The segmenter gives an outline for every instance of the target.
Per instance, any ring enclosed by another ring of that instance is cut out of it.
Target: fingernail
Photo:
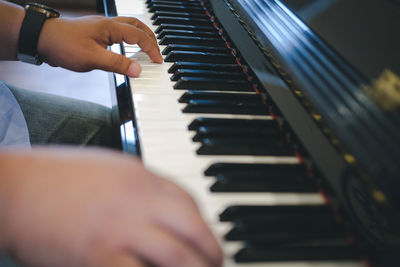
[[[141,72],[141,66],[136,62],[132,62],[129,67],[128,70],[128,75],[132,77],[138,77]]]

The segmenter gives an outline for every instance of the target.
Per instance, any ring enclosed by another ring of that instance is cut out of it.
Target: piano
[[[114,74],[111,80],[114,89],[114,109],[124,151],[139,155],[148,169],[170,179],[185,188],[197,201],[204,216],[223,247],[225,256],[224,266],[399,266],[400,234],[400,69],[398,28],[400,24],[400,4],[393,0],[306,0],[302,1],[284,0],[103,0],[106,16],[134,16],[150,26],[156,34],[165,60],[164,64],[153,64],[137,45],[122,44],[111,46],[112,51],[123,54],[136,60],[142,65],[142,74],[137,79]]]

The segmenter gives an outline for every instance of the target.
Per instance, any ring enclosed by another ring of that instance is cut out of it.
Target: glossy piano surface
[[[313,0],[300,1],[294,0],[285,0],[284,2],[315,32],[325,40],[352,65],[366,77],[370,80],[377,79],[385,69],[390,69],[399,76],[400,70],[400,56],[399,51],[400,43],[400,39],[396,33],[397,29],[400,24],[400,2],[395,0],[385,0],[381,1],[371,0],[325,0],[327,1]]]
[[[243,55],[253,67],[258,76],[286,118],[292,126],[339,197],[352,214],[357,213],[355,219],[365,233],[377,247],[388,245],[398,246],[398,234],[399,188],[399,146],[400,142],[399,125],[398,91],[399,79],[394,70],[385,70],[377,80],[369,80],[363,76],[318,36],[288,8],[279,1],[238,1],[229,1],[230,9],[252,35],[254,39],[276,67],[288,86],[282,86],[277,89],[270,85],[269,79],[263,77],[264,70],[258,71],[262,62],[250,59],[251,55]],[[322,151],[323,137],[308,133],[310,127],[314,129],[318,127],[325,132],[325,138],[334,145],[336,151],[329,151],[327,146]],[[314,124],[301,125],[308,117],[304,114],[299,121],[299,113],[307,111],[314,120]],[[362,191],[364,196],[371,196],[357,202],[356,191]],[[221,12],[221,19],[232,22],[231,18],[227,12]],[[388,13],[388,26],[394,20],[392,14],[399,9]],[[236,45],[244,47],[249,46],[238,37]],[[377,7],[387,5],[386,1],[374,1]],[[290,101],[291,94],[287,90],[292,91],[292,95],[296,95],[298,102]],[[384,99],[378,96],[382,93],[391,96]],[[391,59],[386,62],[388,67],[394,66]],[[383,13],[375,19],[385,20]],[[398,8],[398,3],[391,3],[393,9]],[[391,101],[398,103],[388,108]],[[385,213],[387,209],[391,210],[386,215],[379,212]],[[217,14],[221,9],[215,9]],[[380,230],[376,231],[377,224]]]
[[[227,256],[226,266],[246,266],[251,262],[257,266],[360,266],[364,263],[356,259],[368,257],[371,265],[395,266],[400,242],[399,197],[400,123],[396,90],[399,61],[395,53],[397,40],[393,34],[384,39],[385,32],[392,33],[389,27],[398,21],[398,1],[364,1],[365,10],[374,11],[378,20],[383,13],[388,18],[370,33],[380,38],[379,46],[372,42],[361,49],[348,35],[357,30],[356,23],[343,35],[334,35],[337,27],[360,1],[311,1],[235,0],[133,1],[105,1],[107,14],[136,16],[151,26],[159,35],[166,63],[159,65],[152,64],[137,46],[124,45],[113,48],[115,52],[122,52],[143,64],[142,76],[133,80],[116,74],[115,79],[120,97],[121,129],[125,149],[134,145],[128,140],[136,140],[144,162],[152,170],[169,177],[189,191],[200,204],[205,216],[224,245]],[[343,222],[347,229],[343,237],[339,225],[312,209],[330,207],[343,215]],[[311,210],[310,221],[297,217],[300,230],[282,222],[296,218],[296,211]],[[395,100],[386,105],[374,92],[389,89]],[[383,50],[382,56],[368,57],[362,54],[376,47]],[[367,28],[376,23],[371,19],[368,26],[363,21],[369,12],[359,16],[358,24]],[[317,178],[317,184],[305,180],[311,170]],[[334,14],[343,14],[343,19],[334,20]],[[326,235],[329,228],[334,232],[333,236]],[[385,68],[391,71],[380,75]],[[346,40],[352,44],[346,49]],[[347,244],[355,244],[355,250]]]

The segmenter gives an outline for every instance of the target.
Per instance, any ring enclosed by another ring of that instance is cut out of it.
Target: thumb
[[[128,253],[124,252],[118,252],[120,253],[116,253],[100,264],[101,265],[105,267],[113,266],[114,267],[145,267],[145,265]]]
[[[132,77],[138,77],[141,72],[141,67],[139,63],[126,57],[123,55],[115,53],[105,49],[101,49],[101,52],[97,53],[95,59],[94,68],[101,69],[107,71],[114,72]]]
[[[86,261],[83,262],[82,266],[93,267],[110,267],[108,266],[117,267],[145,267],[145,264],[141,262],[141,261],[132,254],[126,251],[119,249],[116,250],[109,247],[100,245],[95,247],[88,251]]]

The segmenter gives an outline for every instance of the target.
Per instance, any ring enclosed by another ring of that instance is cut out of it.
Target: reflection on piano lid
[[[315,32],[323,38],[336,50],[345,57],[347,61],[365,76],[370,81],[377,79],[385,69],[389,69],[400,76],[400,61],[399,50],[400,42],[396,32],[400,21],[400,1],[392,0],[374,1],[376,0],[350,0],[346,1],[332,0],[308,0],[304,1],[284,0],[285,3]]]
[[[233,228],[222,236],[227,240],[243,240],[247,243],[234,257],[237,262],[262,262],[314,260],[354,260],[359,258],[358,250],[348,245],[342,228],[323,212],[316,213],[312,206],[326,210],[319,200],[303,197],[323,188],[335,210],[343,212],[343,218],[363,255],[368,255],[372,265],[394,266],[398,263],[395,258],[400,250],[400,119],[399,58],[396,50],[400,45],[392,26],[400,24],[399,3],[393,0],[306,0],[302,1],[282,0],[161,0],[105,1],[107,15],[138,15],[145,23],[158,25],[153,28],[159,35],[167,64],[155,66],[134,47],[123,44],[120,49],[143,65],[143,72],[140,78],[128,80],[123,84],[132,92],[133,104],[122,104],[131,97],[120,97],[120,111],[126,120],[133,121],[138,130],[139,144],[145,164],[157,171],[165,168],[165,175],[176,176],[176,181],[189,190],[198,191],[200,185],[206,185],[211,194],[200,193],[194,198],[212,205],[201,208],[214,224],[215,210],[219,215],[220,220],[233,222]],[[215,198],[225,199],[226,209],[218,211]],[[299,228],[294,229],[290,221],[296,217],[297,211],[303,218],[298,218]],[[307,178],[310,171],[323,179],[310,182]],[[162,163],[164,157],[178,159],[172,163]],[[298,201],[292,202],[293,196],[284,197],[290,190]],[[276,206],[263,200],[272,196]],[[121,110],[122,106],[134,107],[128,112]],[[304,210],[310,213],[313,220],[304,217]],[[357,22],[351,21],[351,14],[357,14]],[[192,153],[183,156],[177,154],[187,150]],[[303,156],[299,163],[294,152]],[[214,177],[211,184],[204,175]],[[263,104],[270,113],[264,116]],[[362,39],[371,36],[376,39],[372,41]],[[153,76],[163,81],[155,84]],[[170,147],[155,148],[166,143]],[[180,176],[195,178],[183,180]],[[186,133],[187,126],[193,135]],[[210,38],[220,39],[210,43]],[[195,32],[201,32],[197,39]],[[190,171],[183,166],[190,166]],[[310,227],[315,222],[316,228]]]

